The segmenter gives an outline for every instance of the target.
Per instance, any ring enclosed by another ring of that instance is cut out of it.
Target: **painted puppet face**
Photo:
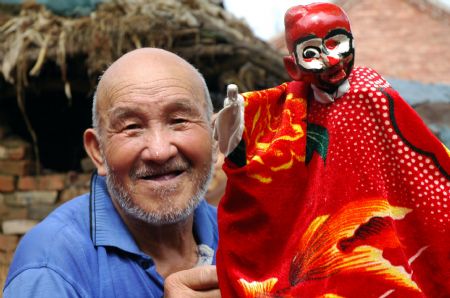
[[[328,92],[332,92],[338,88],[348,77],[352,69],[354,60],[354,53],[353,40],[348,19],[344,12],[337,5],[326,3],[320,3],[294,7],[288,10],[285,17],[286,29],[286,40],[289,51],[295,65],[294,69],[299,79],[306,82],[311,83]]]

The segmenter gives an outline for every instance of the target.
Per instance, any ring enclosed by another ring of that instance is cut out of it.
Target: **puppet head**
[[[294,6],[285,13],[285,32],[286,44],[290,55],[283,58],[287,72],[293,80],[302,81],[313,84],[317,87],[329,93],[334,92],[348,77],[353,67],[354,55],[353,38],[351,32],[349,20],[345,13],[340,7],[330,3],[312,3],[314,4]]]

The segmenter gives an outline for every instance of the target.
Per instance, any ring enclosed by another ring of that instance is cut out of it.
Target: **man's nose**
[[[165,128],[152,128],[147,131],[142,141],[145,142],[143,151],[141,156],[144,161],[149,161],[162,164],[173,157],[177,155],[178,150],[174,142],[173,132],[170,132],[170,130]]]

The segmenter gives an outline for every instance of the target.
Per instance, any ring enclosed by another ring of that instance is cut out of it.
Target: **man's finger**
[[[186,270],[178,272],[183,274],[182,278],[184,278],[184,284],[191,289],[196,290],[202,290],[213,289],[218,287],[218,281],[217,274],[215,266],[201,266]]]
[[[165,292],[165,297],[169,298],[172,297],[187,297],[196,296],[201,294],[203,295],[197,297],[220,297],[220,292],[218,292],[218,280],[215,266],[202,266],[186,270],[177,272],[167,277],[164,284]]]

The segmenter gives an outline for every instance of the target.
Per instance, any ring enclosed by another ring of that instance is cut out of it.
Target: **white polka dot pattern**
[[[382,91],[391,86],[374,71],[368,68],[355,68],[350,78],[351,88],[349,92],[333,104],[325,105],[312,102],[310,108],[317,111],[309,114],[308,122],[325,125],[330,133],[330,141],[326,167],[337,167],[356,181],[355,190],[362,195],[372,196],[380,195],[389,200],[391,204],[408,207],[414,210],[422,217],[425,225],[444,232],[450,225],[450,211],[449,207],[450,189],[450,182],[440,170],[438,164],[433,160],[431,155],[409,145],[407,140],[397,130],[395,120],[392,116],[392,111],[389,98]]]

